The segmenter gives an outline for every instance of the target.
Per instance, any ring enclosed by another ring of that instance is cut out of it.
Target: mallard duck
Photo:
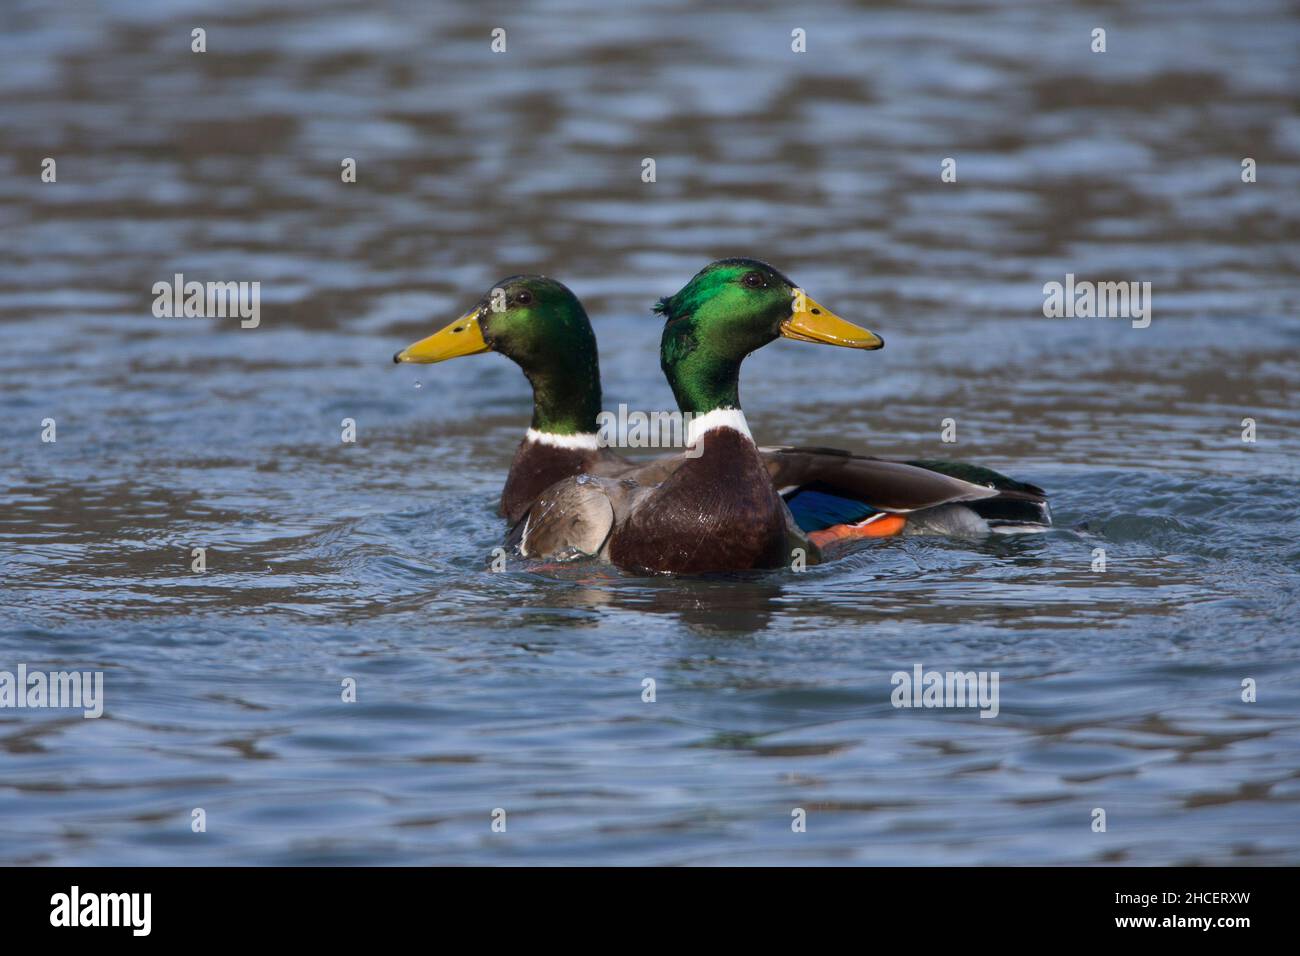
[[[671,477],[690,457],[675,455],[637,465],[601,446],[598,436],[601,395],[595,339],[586,312],[574,294],[554,279],[536,275],[505,278],[471,310],[440,331],[396,353],[394,362],[432,363],[493,349],[518,363],[534,388],[534,420],[517,449],[501,498],[500,510],[514,526],[512,538],[526,555],[563,558],[607,552],[616,517],[599,506],[612,486],[593,497],[590,481],[564,483],[567,478],[619,479],[613,499],[639,498]],[[811,562],[819,559],[819,546],[852,538],[884,536],[904,530],[987,532],[991,525],[1028,525],[1046,518],[1046,507],[1041,490],[976,467],[943,462],[904,463],[857,456],[837,449],[779,447],[756,450],[781,500],[780,512],[795,548],[804,547]],[[660,358],[682,410],[696,415],[689,432],[695,439],[713,430],[711,422],[728,422],[752,446],[738,400],[738,367],[745,354],[778,337],[867,349],[883,345],[878,336],[843,321],[808,298],[794,298],[794,286],[773,268],[750,258],[713,262],[676,295],[662,300],[656,310],[667,317]],[[536,498],[550,488],[544,507],[533,508]],[[702,388],[722,389],[710,399]],[[702,341],[710,345],[707,356],[698,348]],[[597,504],[593,514],[583,503],[589,500]],[[702,415],[699,406],[713,402]]]
[[[533,387],[533,421],[515,452],[498,508],[511,524],[519,520],[542,492],[561,479],[589,472],[611,475],[625,471],[630,464],[598,441],[598,420],[602,398],[596,340],[587,314],[577,297],[562,283],[541,275],[517,275],[500,280],[472,309],[439,331],[395,353],[393,362],[427,364],[495,350],[518,364]]]

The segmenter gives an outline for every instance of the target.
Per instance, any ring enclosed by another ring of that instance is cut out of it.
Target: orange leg
[[[808,533],[809,540],[820,548],[833,541],[864,538],[877,538],[893,536],[900,533],[906,524],[906,517],[897,514],[881,513],[856,524],[845,524],[835,525],[823,530]]]

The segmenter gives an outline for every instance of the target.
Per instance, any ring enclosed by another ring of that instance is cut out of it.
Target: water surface
[[[77,864],[1300,863],[1300,522],[1297,517],[1300,116],[1295,96],[1300,18],[1286,3],[1001,4],[819,5],[646,3],[634,11],[560,2],[532,6],[234,2],[16,3],[0,41],[0,576],[0,668],[102,669],[106,715],[0,710],[0,862]],[[393,368],[393,350],[453,319],[504,274],[543,270],[580,294],[598,329],[608,408],[670,408],[650,306],[713,258],[737,253],[769,259],[835,312],[881,332],[887,349],[866,355],[779,341],[746,362],[741,395],[759,441],[830,444],[887,456],[964,457],[1048,488],[1058,527],[1042,537],[887,540],[810,571],[689,580],[636,579],[598,568],[487,570],[502,531],[494,502],[531,405],[522,376],[493,354],[430,368]],[[1000,714],[893,708],[890,676],[914,666],[1000,673]],[[262,323],[153,317],[151,286],[179,272],[191,279],[262,282]],[[1154,321],[1043,318],[1042,285],[1065,277],[1152,282]],[[1089,52],[1092,27],[1108,28],[1108,53]],[[193,27],[208,29],[208,53],[189,52]],[[43,157],[57,158],[58,183],[39,182]],[[489,51],[494,26],[508,29],[507,54]],[[341,158],[357,159],[358,182],[340,183]],[[942,158],[957,158],[958,182],[939,182]],[[793,28],[807,30],[809,53],[790,53]],[[1240,182],[1244,156],[1258,161],[1258,183]],[[192,548],[207,548],[207,572],[190,571]],[[492,809],[508,811],[507,833],[490,832]],[[641,182],[642,158],[656,158],[657,183]],[[957,444],[939,441],[944,418],[957,421]],[[340,442],[342,419],[357,421],[357,443]],[[795,807],[808,811],[807,833],[790,832]],[[44,418],[57,421],[57,443],[39,441]],[[1258,682],[1258,702],[1241,701],[1242,679]]]

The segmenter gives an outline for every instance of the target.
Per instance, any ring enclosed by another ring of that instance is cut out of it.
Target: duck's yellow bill
[[[458,357],[480,353],[488,350],[476,312],[471,312],[461,317],[434,334],[416,342],[394,355],[394,363],[406,363],[431,364]]]
[[[795,298],[793,315],[781,324],[780,331],[782,336],[790,339],[859,349],[872,350],[882,348],[884,344],[883,339],[874,333],[840,318],[810,298],[800,293]]]

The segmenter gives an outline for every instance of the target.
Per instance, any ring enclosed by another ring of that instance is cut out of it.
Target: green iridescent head
[[[518,364],[532,384],[534,392],[534,429],[561,434],[595,431],[601,396],[596,340],[588,317],[578,298],[562,283],[541,275],[516,275],[499,281],[472,309],[437,332],[394,354],[394,362],[428,364],[487,351],[499,352]]]
[[[747,258],[730,258],[711,262],[674,295],[660,300],[654,310],[667,318],[661,341],[661,365],[682,411],[702,414],[717,408],[739,408],[738,381],[740,364],[748,354],[780,337],[860,349],[879,349],[884,341],[873,333],[842,320],[810,298],[788,278],[767,263]]]

